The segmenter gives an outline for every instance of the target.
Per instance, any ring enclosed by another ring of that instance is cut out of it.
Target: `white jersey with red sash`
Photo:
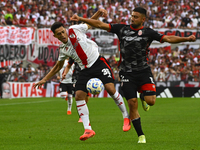
[[[88,29],[88,26],[85,24],[79,24],[81,25],[76,25],[70,26],[69,30],[68,31],[68,41],[65,45],[64,43],[60,45],[60,52],[59,56],[58,61],[62,61],[66,59],[68,56],[75,60],[78,64],[81,69],[90,68],[98,58],[99,57],[98,46],[95,42],[87,38],[86,34],[85,34]]]

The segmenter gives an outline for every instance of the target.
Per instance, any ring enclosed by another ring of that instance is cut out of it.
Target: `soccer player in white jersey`
[[[56,21],[51,27],[52,33],[53,31],[55,37],[61,41],[62,43],[60,47],[60,52],[59,57],[57,62],[50,72],[40,81],[34,85],[35,89],[37,87],[39,88],[49,79],[59,71],[62,67],[66,58],[70,57],[76,61],[81,69],[79,77],[76,83],[75,90],[75,96],[78,112],[83,122],[83,125],[85,130],[84,135],[80,136],[80,140],[84,141],[94,136],[95,132],[92,129],[89,118],[89,111],[85,99],[87,95],[86,82],[91,78],[97,77],[103,82],[105,89],[113,99],[121,111],[124,119],[123,131],[127,131],[131,128],[129,116],[123,99],[121,95],[116,91],[114,84],[114,79],[112,71],[105,58],[101,57],[98,51],[98,47],[96,43],[86,37],[86,32],[90,27],[89,25],[85,24],[74,25],[69,27],[68,31],[64,28],[62,23]],[[92,19],[97,19],[101,15],[107,15],[107,11],[103,9],[99,9],[92,17]]]
[[[71,115],[71,111],[73,100],[72,90],[73,88],[72,76],[74,68],[74,64],[72,64],[65,77],[63,78],[62,74],[63,74],[65,69],[68,64],[68,59],[66,59],[62,68],[59,72],[58,80],[59,78],[60,80],[60,94],[61,98],[65,99],[66,100],[68,104],[67,115]]]

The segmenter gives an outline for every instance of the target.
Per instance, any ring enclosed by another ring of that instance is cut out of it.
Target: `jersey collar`
[[[142,28],[137,29],[133,28],[130,24],[130,28],[134,30],[140,30],[144,28],[144,26],[140,27]]]

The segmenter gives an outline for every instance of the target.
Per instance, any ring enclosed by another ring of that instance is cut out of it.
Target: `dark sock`
[[[140,99],[144,101],[145,101],[144,98],[144,94],[142,92],[140,95]]]
[[[132,120],[132,123],[138,135],[138,138],[140,135],[144,135],[144,134],[142,130],[140,118],[139,118]]]

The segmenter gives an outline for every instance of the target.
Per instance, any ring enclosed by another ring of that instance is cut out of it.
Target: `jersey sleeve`
[[[163,41],[162,40],[165,35],[162,34],[157,31],[154,30],[149,28],[150,30],[149,34],[151,35],[152,40],[155,40],[161,42],[159,43],[163,43]]]
[[[125,26],[124,24],[109,24],[110,28],[108,31],[109,32],[117,34],[119,33],[121,28]]]
[[[78,25],[74,25],[69,27],[69,30],[71,28],[80,30],[81,32],[86,33],[88,29],[88,25],[86,24],[80,24]]]
[[[64,61],[68,56],[63,54],[62,51],[63,48],[60,48],[60,53],[59,54],[58,61]]]

